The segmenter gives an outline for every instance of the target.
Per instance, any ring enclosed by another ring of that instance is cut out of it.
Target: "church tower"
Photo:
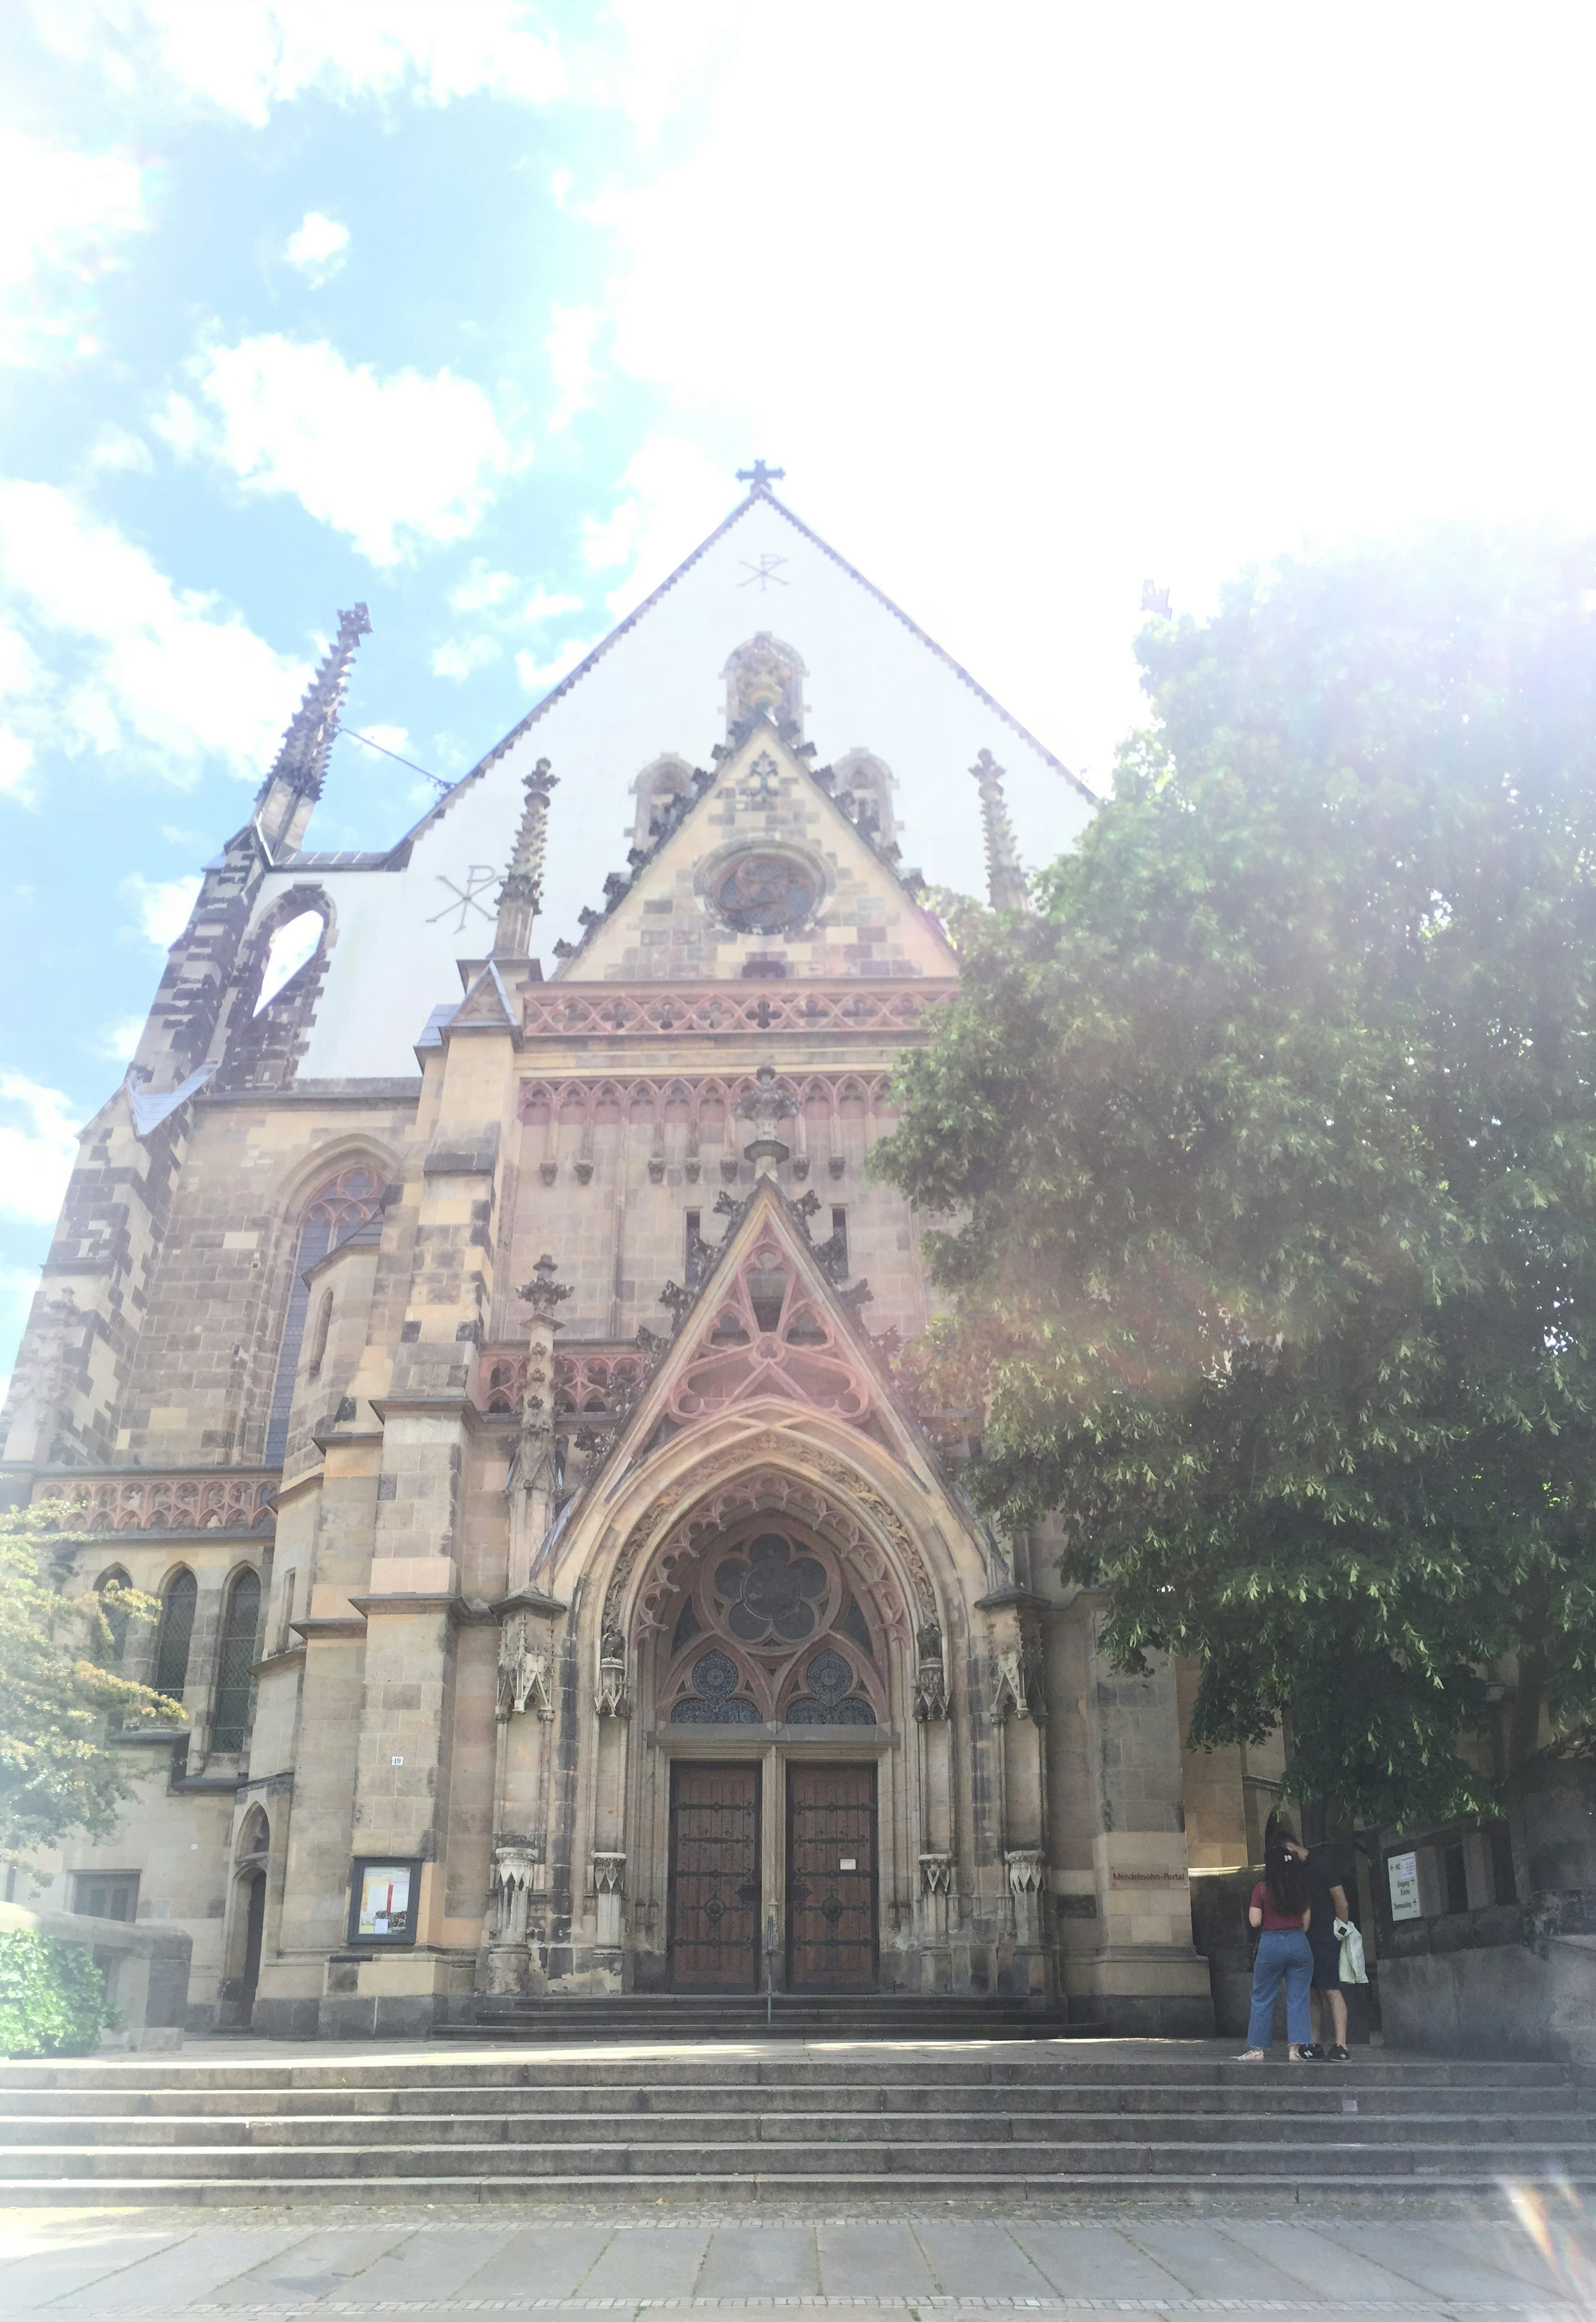
[[[5,1453],[14,1494],[75,1499],[88,1534],[73,1586],[124,1572],[162,1603],[159,1627],[128,1633],[126,1667],[184,1702],[183,1728],[123,1737],[146,1775],[115,1838],[66,1850],[52,1902],[114,1870],[134,1910],[191,1928],[190,2021],[296,2036],[414,2033],[571,1993],[780,1990],[1000,1996],[1117,2031],[1210,2028],[1208,1967],[1191,1947],[1188,1873],[1250,1860],[1258,1770],[1223,1752],[1194,1780],[1181,1743],[1179,1673],[1124,1679],[1098,1663],[1095,1603],[1059,1585],[1047,1540],[994,1537],[960,1486],[973,1418],[920,1408],[895,1358],[929,1318],[917,1218],[865,1166],[891,1117],[894,1062],[930,1036],[959,968],[931,894],[980,883],[999,909],[1026,908],[1026,872],[1072,843],[1089,796],[971,678],[778,500],[762,463],[719,530],[394,846],[367,855],[319,854],[305,844],[364,608],[347,614],[248,823],[209,867],[127,1081],[89,1125],[19,1370]]]

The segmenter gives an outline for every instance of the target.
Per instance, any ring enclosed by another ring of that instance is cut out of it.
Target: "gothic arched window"
[[[255,1660],[260,1596],[260,1577],[252,1570],[247,1569],[237,1574],[229,1591],[222,1633],[211,1747],[216,1753],[235,1753],[243,1749],[249,1723],[253,1664]]]
[[[294,1386],[311,1294],[304,1275],[324,1257],[378,1223],[381,1215],[381,1183],[371,1166],[360,1162],[347,1167],[314,1194],[302,1214],[266,1437],[265,1465],[280,1467],[286,1449]]]
[[[198,1589],[194,1573],[185,1568],[174,1575],[164,1592],[153,1679],[154,1690],[180,1702],[186,1687]]]
[[[781,1518],[777,1531],[769,1515],[745,1522],[707,1549],[682,1578],[661,1676],[661,1715],[672,1724],[786,1723],[876,1726],[887,1712],[880,1639],[834,1551],[820,1538],[802,1536]]]

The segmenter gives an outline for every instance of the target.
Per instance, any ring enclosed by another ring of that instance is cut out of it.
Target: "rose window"
[[[802,862],[788,856],[752,852],[739,856],[722,873],[714,886],[714,901],[724,918],[739,931],[772,935],[798,927],[810,915],[818,896],[818,881],[815,873]]]
[[[725,1623],[732,1635],[745,1642],[757,1645],[773,1638],[796,1643],[816,1633],[819,1604],[828,1588],[825,1569],[815,1557],[795,1554],[789,1542],[780,1535],[768,1532],[752,1539],[744,1556],[727,1557],[715,1573],[715,1593],[726,1603]]]

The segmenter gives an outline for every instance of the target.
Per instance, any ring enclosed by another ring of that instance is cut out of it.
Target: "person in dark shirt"
[[[1290,1840],[1286,1845],[1303,1867],[1310,1911],[1309,1939],[1313,1956],[1310,1999],[1314,2043],[1309,2052],[1317,2060],[1348,2061],[1346,2004],[1340,1976],[1340,1943],[1335,1932],[1336,1921],[1349,1921],[1348,1885],[1355,1886],[1355,1874],[1347,1859],[1350,1851],[1336,1842],[1327,1842],[1307,1849]]]

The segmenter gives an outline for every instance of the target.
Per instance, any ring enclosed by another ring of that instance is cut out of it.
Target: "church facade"
[[[160,1623],[127,1633],[125,1668],[183,1702],[183,1725],[117,1736],[140,1779],[117,1834],[66,1848],[44,1897],[52,1906],[187,1925],[195,1940],[189,2022],[298,2036],[415,2033],[544,1992],[863,1990],[1021,1997],[1109,2031],[1211,2029],[1208,1970],[1191,1947],[1190,1878],[1254,1860],[1279,1764],[1183,1749],[1184,1672],[1122,1678],[1098,1658],[1099,1604],[1059,1583],[1046,1539],[994,1536],[960,1485],[975,1418],[920,1408],[894,1357],[929,1316],[917,1216],[865,1166],[891,1115],[894,1061],[930,1035],[959,968],[927,890],[979,886],[1006,906],[1085,823],[1088,794],[961,669],[784,507],[762,468],[719,531],[394,847],[367,855],[318,853],[306,842],[364,609],[346,615],[246,825],[208,866],[126,1081],[87,1127],[5,1413],[5,1474],[12,1496],[76,1503],[73,1588],[123,1577],[160,1601]]]

